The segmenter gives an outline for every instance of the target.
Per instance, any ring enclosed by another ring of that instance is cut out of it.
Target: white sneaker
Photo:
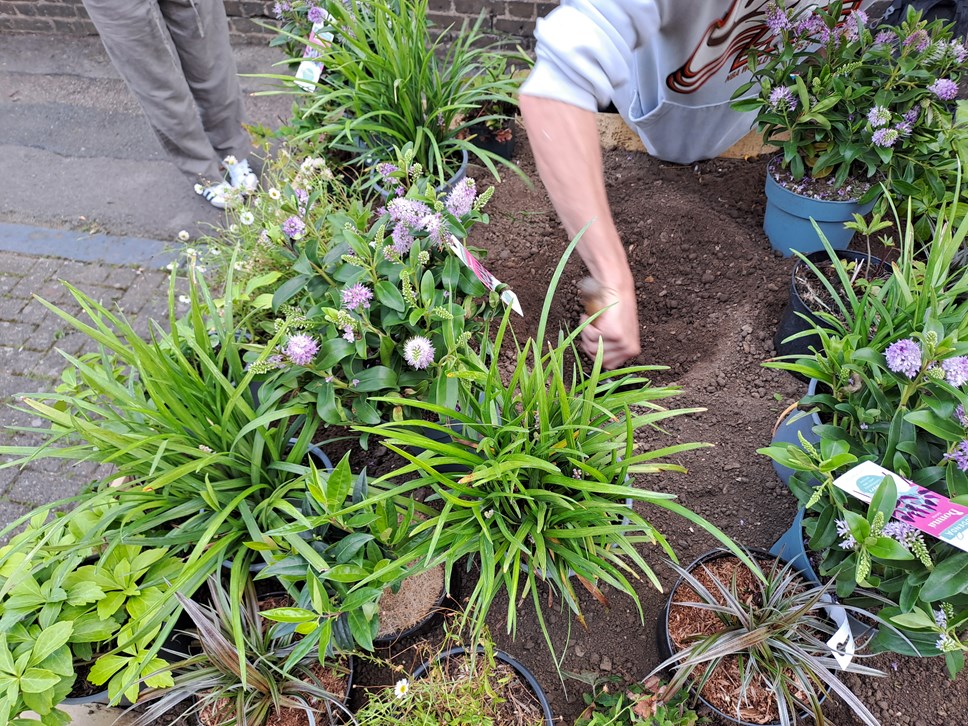
[[[196,184],[194,188],[196,193],[204,197],[213,206],[219,209],[225,209],[228,203],[229,198],[234,190],[232,186],[228,183],[223,181],[213,185],[207,186],[200,184]]]
[[[252,193],[258,187],[258,177],[252,172],[247,159],[238,160],[232,156],[228,156],[222,161],[228,175],[228,182],[232,188],[241,190],[245,193]]]

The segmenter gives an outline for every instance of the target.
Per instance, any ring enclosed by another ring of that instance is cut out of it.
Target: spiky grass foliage
[[[820,703],[832,691],[866,724],[877,726],[878,721],[854,693],[833,674],[838,670],[872,676],[884,676],[883,672],[851,662],[845,668],[839,665],[827,641],[838,629],[825,610],[833,604],[830,596],[832,584],[807,583],[791,565],[777,560],[767,569],[751,556],[749,564],[737,563],[738,567],[749,567],[754,575],[740,592],[735,574],[727,582],[701,563],[691,570],[669,563],[681,577],[671,593],[670,604],[714,613],[723,626],[712,633],[695,636],[690,643],[657,667],[652,674],[671,667],[676,670],[668,688],[672,692],[689,685],[699,694],[719,668],[730,659],[738,660],[741,681],[734,713],[726,714],[744,721],[739,712],[749,706],[751,689],[765,689],[773,694],[780,723],[786,726],[797,722],[797,714],[805,710],[819,726],[826,724]],[[675,595],[685,587],[691,588],[699,597],[698,602],[678,601]],[[701,567],[713,585],[707,588],[694,574]]]
[[[336,662],[323,662],[312,649],[303,647],[293,628],[271,622],[260,615],[260,604],[254,587],[250,581],[243,590],[241,606],[241,647],[238,646],[239,624],[234,617],[230,594],[216,577],[209,580],[211,605],[205,606],[179,595],[179,601],[197,629],[201,652],[173,665],[174,686],[163,691],[149,691],[144,696],[145,701],[155,700],[135,722],[135,726],[149,726],[163,713],[183,704],[183,716],[202,715],[207,726],[238,724],[260,726],[281,709],[304,710],[311,724],[320,723],[356,722],[343,704],[344,699],[333,695],[325,687],[319,675],[320,668],[346,673]]]

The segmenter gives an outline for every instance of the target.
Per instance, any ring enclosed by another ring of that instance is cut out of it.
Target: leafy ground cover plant
[[[904,627],[917,620],[920,632],[906,632],[907,641],[888,629],[880,632],[871,647],[921,655],[945,655],[951,673],[963,668],[964,650],[958,635],[968,613],[968,587],[958,574],[968,563],[967,554],[902,522],[905,504],[893,489],[885,488],[870,507],[833,486],[833,479],[852,465],[869,460],[956,502],[968,494],[968,422],[963,411],[968,399],[968,345],[964,267],[954,261],[968,230],[964,220],[954,227],[955,212],[949,210],[946,222],[938,227],[924,258],[915,257],[913,228],[910,222],[891,276],[879,288],[842,301],[850,327],[827,317],[828,328],[815,330],[821,343],[814,355],[766,364],[795,371],[821,382],[816,394],[803,399],[803,407],[820,415],[820,443],[769,447],[761,451],[795,471],[789,486],[807,512],[804,524],[811,549],[819,554],[819,573],[835,580],[838,596],[849,597],[858,586],[877,591],[894,602],[881,615]],[[939,614],[929,629],[914,611]]]
[[[277,715],[286,710],[306,714],[317,719],[326,718],[333,723],[348,712],[344,705],[349,685],[346,670],[333,658],[324,660],[302,645],[293,631],[273,624],[260,614],[261,604],[251,581],[242,592],[241,607],[216,577],[210,581],[211,606],[205,606],[179,595],[179,600],[198,630],[201,652],[172,666],[175,673],[173,687],[164,691],[146,692],[146,698],[153,702],[134,723],[149,726],[163,713],[177,707],[184,707],[183,716],[194,714],[199,722],[208,726],[230,723],[258,726],[272,722]],[[238,608],[241,618],[234,613]]]
[[[393,146],[414,145],[415,159],[440,184],[456,172],[464,151],[499,178],[496,163],[517,170],[509,161],[474,146],[461,136],[470,124],[467,118],[488,103],[505,103],[514,107],[517,82],[509,76],[486,75],[487,70],[495,67],[498,55],[494,45],[487,44],[480,18],[471,25],[465,24],[445,49],[442,40],[450,28],[431,34],[427,0],[394,0],[390,3],[328,0],[320,5],[330,14],[333,42],[311,44],[326,70],[312,92],[301,92],[296,114],[306,128],[295,138],[327,138],[327,147],[345,152],[358,164],[368,166],[391,159]],[[286,76],[277,76],[285,82],[293,81]]]
[[[460,400],[460,379],[451,374],[460,371],[471,341],[486,346],[483,332],[501,304],[445,245],[452,235],[463,241],[474,223],[488,221],[483,209],[492,192],[478,193],[473,179],[465,179],[443,198],[438,196],[407,150],[402,150],[399,162],[382,168],[384,178],[401,192],[389,201],[380,217],[362,228],[344,228],[342,239],[325,246],[309,239],[301,247],[293,268],[299,273],[275,291],[272,307],[287,314],[291,333],[279,350],[266,350],[252,370],[281,373],[280,381],[298,392],[295,401],[315,409],[325,424],[374,423],[400,416],[411,401],[427,400],[452,407]],[[374,399],[389,392],[407,398],[392,405]]]
[[[400,565],[387,567],[388,563],[397,561],[397,552],[402,550],[414,525],[414,505],[409,500],[405,506],[391,499],[369,503],[366,470],[354,477],[351,472],[348,453],[331,472],[316,472],[309,478],[306,494],[296,521],[266,533],[266,539],[258,548],[268,554],[269,565],[259,573],[258,580],[273,577],[294,581],[305,594],[299,598],[306,607],[289,607],[264,612],[263,616],[271,620],[296,624],[296,631],[305,636],[303,643],[315,642],[321,658],[335,645],[342,650],[352,650],[357,647],[370,651],[379,629],[379,602],[386,588],[397,590],[404,578],[419,573],[419,568]],[[341,515],[341,511],[355,503],[363,507],[350,516]]]
[[[644,451],[632,439],[637,429],[658,429],[662,421],[697,409],[665,409],[660,402],[677,394],[675,387],[655,387],[642,375],[657,368],[639,365],[603,375],[600,355],[588,374],[577,364],[575,340],[580,328],[544,352],[534,340],[514,343],[509,381],[503,382],[498,364],[507,335],[509,318],[506,314],[496,334],[493,352],[458,374],[475,383],[480,393],[459,410],[428,402],[415,402],[412,406],[451,424],[444,425],[413,419],[361,428],[409,462],[373,484],[374,498],[397,498],[427,486],[438,506],[414,505],[424,519],[414,529],[402,561],[421,560],[428,567],[444,562],[448,572],[463,558],[480,566],[481,574],[466,603],[465,617],[477,634],[497,594],[504,589],[508,596],[507,629],[514,634],[519,602],[530,598],[550,648],[539,591],[546,586],[585,624],[573,583],[577,580],[602,603],[608,602],[599,584],[606,583],[639,604],[633,581],[644,579],[660,587],[655,575],[634,545],[641,543],[657,544],[672,556],[672,551],[659,530],[632,509],[627,500],[646,502],[682,516],[730,545],[723,532],[673,500],[675,496],[636,488],[628,479],[637,474],[684,471],[671,457],[705,445],[687,442]],[[542,311],[537,339],[543,341],[553,294],[569,254],[558,266]],[[405,481],[378,494],[376,489],[399,477]]]
[[[673,692],[688,685],[726,715],[743,722],[793,724],[803,710],[819,725],[826,724],[821,703],[828,692],[836,693],[862,722],[875,726],[879,723],[857,696],[834,675],[837,670],[876,676],[885,674],[852,661],[845,667],[837,663],[826,641],[838,628],[826,614],[831,586],[806,583],[790,565],[775,560],[768,565],[752,556],[753,568],[725,552],[723,557],[701,560],[691,569],[670,564],[681,577],[671,592],[665,623],[674,654],[655,669],[654,674],[668,667],[675,671],[668,687]]]
[[[709,719],[700,716],[688,705],[689,693],[686,688],[672,693],[655,675],[641,682],[627,684],[619,675],[604,677],[592,674],[588,677],[574,676],[589,683],[592,687],[592,691],[581,694],[587,706],[574,726],[703,726],[709,723]]]
[[[927,24],[913,8],[899,26],[885,24],[871,28],[865,13],[855,8],[841,23],[842,1],[824,8],[786,9],[783,3],[771,3],[767,21],[775,35],[775,45],[766,52],[758,50],[749,58],[754,80],[736,91],[739,99],[759,84],[759,95],[734,102],[734,109],[757,112],[757,124],[766,141],[782,149],[782,167],[791,177],[784,185],[799,193],[830,199],[857,198],[869,188],[865,201],[879,191],[868,182],[883,178],[889,192],[913,198],[919,219],[926,222],[918,231],[920,237],[928,236],[928,217],[935,217],[943,202],[952,200],[955,192],[964,131],[955,121],[951,101],[957,96],[958,82],[968,62],[968,50],[939,19]]]
[[[167,555],[166,549],[106,543],[101,535],[100,519],[107,509],[80,504],[81,513],[48,521],[47,511],[35,514],[22,532],[0,551],[0,629],[11,663],[49,637],[66,647],[67,662],[41,680],[45,684],[44,703],[38,713],[44,715],[71,693],[84,688],[76,679],[75,671],[95,686],[105,685],[111,700],[117,702],[122,694],[132,701],[137,700],[141,678],[146,678],[151,686],[163,687],[171,684],[166,662],[156,657],[161,625],[143,629],[142,618],[153,611],[164,598],[171,595],[166,584],[180,573],[182,562]],[[29,697],[21,705],[31,708],[39,702]],[[13,703],[8,716],[19,713]],[[37,652],[28,660],[36,661]]]

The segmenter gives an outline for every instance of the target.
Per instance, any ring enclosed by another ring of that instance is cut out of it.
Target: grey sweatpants
[[[82,0],[115,67],[139,100],[152,128],[178,168],[201,183],[213,183],[221,180],[219,161],[230,153],[241,159],[249,155],[250,141],[242,126],[243,110],[242,92],[230,43],[223,0]],[[168,37],[178,56],[170,51]]]

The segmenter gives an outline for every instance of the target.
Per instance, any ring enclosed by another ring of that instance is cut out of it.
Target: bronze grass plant
[[[807,712],[819,726],[827,723],[822,711],[822,702],[828,692],[835,692],[864,724],[878,726],[878,721],[860,700],[834,673],[839,670],[865,675],[884,676],[883,672],[852,662],[844,668],[838,664],[826,642],[838,628],[824,610],[831,605],[832,585],[807,583],[790,564],[777,560],[766,569],[751,557],[744,565],[752,570],[753,595],[738,592],[736,575],[729,580],[721,578],[702,565],[713,586],[708,588],[689,570],[674,563],[669,564],[681,577],[672,592],[673,604],[713,612],[722,624],[721,629],[707,635],[696,635],[690,644],[677,652],[654,669],[653,675],[667,668],[675,670],[667,689],[673,693],[684,687],[692,687],[698,694],[726,659],[738,659],[741,682],[735,712],[726,714],[743,722],[750,721],[740,712],[749,705],[748,693],[765,688],[773,694],[780,725],[797,724],[799,712]],[[699,602],[675,601],[675,594],[681,587],[690,587],[699,597]]]
[[[135,726],[151,726],[161,714],[183,705],[183,716],[194,714],[208,726],[235,724],[262,726],[281,709],[303,710],[311,723],[327,724],[340,722],[357,723],[344,705],[344,698],[337,698],[327,690],[319,675],[320,668],[347,674],[336,658],[317,657],[313,650],[302,647],[292,628],[271,623],[260,614],[260,604],[253,584],[248,582],[241,594],[241,607],[236,605],[237,599],[216,577],[208,582],[212,605],[204,606],[179,594],[177,598],[197,629],[201,652],[171,666],[175,673],[174,682],[169,689],[145,692],[145,702],[155,701],[135,720]],[[241,619],[234,613],[240,608]]]

